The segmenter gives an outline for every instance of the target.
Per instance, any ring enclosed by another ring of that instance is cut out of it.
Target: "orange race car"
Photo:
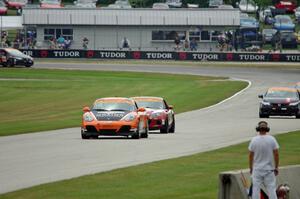
[[[132,97],[136,102],[139,108],[140,107],[144,107],[149,118],[149,129],[152,130],[160,130],[161,133],[174,133],[175,131],[175,114],[172,106],[167,104],[167,103],[163,98],[159,97]]]
[[[110,98],[103,98],[97,99],[94,103],[91,108],[87,107],[83,107],[83,113],[81,129],[81,133],[82,139],[97,138],[101,135],[116,136],[130,136],[135,139],[144,138],[148,138],[148,117],[143,107],[138,108],[136,103],[133,99],[117,97]]]

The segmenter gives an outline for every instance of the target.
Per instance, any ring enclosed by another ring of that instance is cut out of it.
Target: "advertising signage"
[[[21,50],[22,52],[35,58],[83,58],[106,59],[132,59],[137,60],[141,59],[146,60],[167,60],[208,61],[227,61],[250,62],[279,62],[277,61],[286,62],[300,62],[300,54],[284,53],[262,53],[230,52],[183,52],[151,51],[113,51],[91,50]]]

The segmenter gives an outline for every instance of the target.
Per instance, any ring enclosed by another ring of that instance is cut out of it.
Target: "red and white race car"
[[[173,106],[167,104],[167,103],[163,98],[159,97],[132,97],[137,104],[138,107],[144,107],[146,110],[146,114],[148,115],[149,121],[149,130],[160,130],[161,133],[174,133],[175,131],[175,114],[173,108]]]

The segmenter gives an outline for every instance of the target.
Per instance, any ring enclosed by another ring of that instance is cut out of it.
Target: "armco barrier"
[[[137,60],[141,59],[148,60],[173,60],[206,61],[228,61],[251,62],[279,62],[277,61],[286,62],[300,62],[300,53],[296,54],[288,53],[249,53],[243,52],[239,53],[231,52],[178,52],[156,51],[112,51],[90,50],[20,50],[26,54],[36,58],[85,58],[108,59],[133,59]]]
[[[230,171],[226,172],[219,173],[219,192],[218,199],[248,199],[247,190],[242,182],[242,178],[241,171]],[[289,199],[300,199],[300,165],[291,166],[283,167],[279,168],[279,175],[275,178],[277,178],[277,187],[281,184],[287,184],[290,188],[289,195]],[[244,170],[242,171],[249,185],[251,181],[250,178],[249,170]]]

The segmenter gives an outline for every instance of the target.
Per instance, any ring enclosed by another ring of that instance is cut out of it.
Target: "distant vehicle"
[[[240,18],[240,25],[241,27],[256,28],[258,29],[259,27],[259,22],[253,17],[246,17],[244,18]]]
[[[31,67],[34,63],[34,62],[33,58],[27,55],[16,49],[12,48],[0,48],[0,64],[4,67],[8,67],[8,66],[12,67],[18,65],[29,67]]]
[[[75,2],[74,0],[74,4],[76,7],[87,8],[96,8],[96,4],[97,0],[76,0]]]
[[[274,20],[271,8],[269,6],[268,8],[261,10],[259,14],[259,18],[260,22],[263,22],[265,24],[270,25],[274,23]]]
[[[292,31],[280,31],[280,35],[281,43],[282,48],[297,48],[297,39],[295,33]]]
[[[8,10],[8,9],[6,5],[3,1],[0,1],[0,15],[6,15]]]
[[[300,7],[297,7],[294,12],[295,12],[295,18],[298,22],[299,24],[300,22]]]
[[[261,47],[263,43],[262,39],[262,35],[259,32],[259,28],[241,27],[237,30],[236,35],[240,36],[237,38],[239,38],[238,42],[240,46],[240,48],[246,50],[246,49],[250,49],[253,47],[254,49],[261,48]]]
[[[283,0],[285,1],[279,1],[279,2],[275,4],[275,8],[278,9],[283,9],[288,13],[294,13],[297,6],[295,2],[293,1]]]
[[[7,7],[9,8],[16,9],[20,9],[24,7],[28,2],[27,0],[6,0]]]
[[[40,7],[43,8],[62,8],[63,6],[61,0],[40,0]]]
[[[217,8],[221,5],[223,5],[223,0],[209,0],[209,7],[212,8]]]
[[[292,20],[288,15],[279,15],[275,16],[275,21],[273,25],[273,28],[277,30],[290,30],[294,31],[295,29],[295,25]]]
[[[257,11],[258,7],[253,0],[242,0],[238,3],[237,4],[241,12],[251,13],[255,13]]]
[[[262,102],[260,102],[259,113],[259,117],[262,118],[267,118],[270,116],[296,116],[296,118],[300,118],[300,98],[299,94],[295,88],[277,87],[273,87],[268,89],[266,93],[262,95],[257,96],[262,99]]]
[[[271,43],[272,41],[273,36],[276,34],[277,30],[273,29],[263,29],[262,32],[263,42],[266,43]]]
[[[240,18],[248,18],[249,17],[248,13],[240,13]]]
[[[170,8],[181,8],[182,6],[182,1],[180,0],[166,0],[166,4],[168,4]]]
[[[154,3],[152,7],[154,9],[169,9],[169,5],[165,3]]]
[[[224,5],[219,5],[218,8],[221,9],[234,9],[232,5],[222,4]]]
[[[105,8],[121,9],[128,9],[132,8],[132,7],[129,2],[130,1],[124,0],[117,0],[114,4],[110,4],[106,7],[102,7]]]
[[[197,4],[193,4],[187,3],[187,8],[198,8],[200,6]]]
[[[148,115],[149,121],[149,130],[160,130],[161,133],[174,133],[175,131],[175,114],[173,110],[173,106],[167,104],[167,103],[163,98],[159,97],[132,97],[135,101],[136,102],[138,107],[144,107],[146,110],[146,114]]]
[[[109,98],[103,98],[97,99],[94,103],[91,108],[87,107],[83,107],[83,112],[81,127],[81,135],[82,139],[97,138],[101,135],[106,136],[130,136],[135,139],[144,138],[148,138],[148,118],[146,114],[144,108],[138,108],[135,101],[131,99],[127,98],[117,97],[113,97]]]

